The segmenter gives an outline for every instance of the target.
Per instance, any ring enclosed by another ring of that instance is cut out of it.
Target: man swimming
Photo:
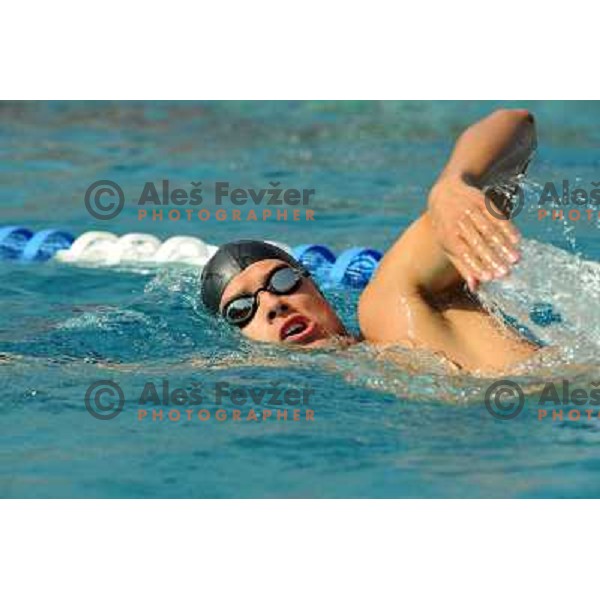
[[[445,167],[429,194],[426,211],[398,239],[384,256],[372,279],[361,295],[358,306],[359,338],[352,337],[304,267],[282,249],[264,242],[245,240],[223,245],[206,265],[202,274],[202,300],[209,311],[218,314],[252,340],[312,347],[322,346],[335,339],[347,344],[363,341],[379,346],[399,345],[427,349],[443,356],[467,371],[484,373],[503,371],[529,357],[537,348],[507,328],[500,326],[495,318],[485,311],[472,294],[480,283],[506,276],[520,257],[518,250],[519,234],[509,219],[499,219],[486,208],[483,188],[524,172],[536,145],[534,118],[526,110],[500,110],[471,126],[461,134]],[[499,193],[494,200],[501,203],[503,197]]]

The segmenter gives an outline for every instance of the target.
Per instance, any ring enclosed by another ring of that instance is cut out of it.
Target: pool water
[[[537,365],[525,366],[517,378],[529,396],[521,415],[508,421],[493,419],[482,400],[492,380],[448,373],[433,357],[399,350],[395,362],[381,360],[367,347],[300,352],[249,343],[204,313],[197,300],[198,271],[192,267],[96,268],[55,263],[0,262],[0,374],[3,392],[0,402],[0,497],[191,497],[212,498],[239,497],[596,497],[600,495],[600,420],[539,420],[536,401],[541,377],[590,383],[598,379],[600,233],[596,222],[558,223],[536,220],[534,210],[525,210],[518,220],[527,241],[524,262],[509,281],[483,290],[483,300],[526,322],[530,302],[551,301],[564,320],[549,327],[527,324],[548,346]],[[428,191],[461,129],[501,104],[486,102],[228,102],[0,103],[0,225],[21,224],[35,230],[54,226],[77,235],[90,230],[151,233],[163,239],[176,235],[193,235],[213,244],[244,237],[277,240],[291,245],[322,242],[338,252],[358,244],[384,251],[423,208]],[[139,194],[145,182],[167,179],[183,187],[200,180],[208,191],[217,180],[259,190],[275,180],[288,188],[314,188],[315,221],[141,221],[130,204],[114,220],[95,221],[82,201],[88,185],[101,178],[118,182],[128,198]],[[529,193],[546,180],[600,181],[599,103],[523,102],[537,116],[540,147],[524,186]],[[249,390],[311,390],[310,403],[299,406],[234,405],[228,398],[215,404],[218,384]],[[93,383],[108,380],[119,385],[125,401],[122,411],[109,421],[92,417],[86,407],[85,394]],[[171,407],[140,402],[146,389],[161,395],[165,379],[170,389],[201,390],[202,404],[179,406],[180,420],[169,419]],[[330,289],[326,294],[354,332],[357,291]],[[265,416],[286,408],[287,420]],[[197,416],[200,408],[211,413],[206,421]],[[225,409],[226,420],[215,417],[219,407]]]

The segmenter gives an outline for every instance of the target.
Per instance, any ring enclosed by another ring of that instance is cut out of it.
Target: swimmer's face
[[[240,329],[244,336],[256,341],[301,345],[305,347],[316,347],[324,345],[334,336],[348,337],[346,330],[334,311],[318,290],[310,278],[302,276],[299,284],[290,294],[280,295],[264,289],[258,293],[258,307],[251,321]],[[251,265],[232,279],[225,289],[219,307],[220,313],[235,298],[254,294],[259,289],[265,287],[272,274],[283,267],[290,267],[284,261],[277,259],[265,259]]]

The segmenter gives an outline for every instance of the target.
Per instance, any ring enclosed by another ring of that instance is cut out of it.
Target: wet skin
[[[314,348],[330,345],[335,342],[350,345],[364,340],[380,347],[399,345],[415,348],[427,347],[453,362],[455,366],[471,371],[482,370],[491,372],[527,358],[535,349],[532,345],[498,326],[493,317],[483,310],[475,299],[464,293],[462,286],[457,286],[440,295],[429,305],[461,331],[461,352],[451,352],[442,347],[432,347],[412,335],[410,331],[391,332],[391,339],[384,341],[353,337],[348,333],[332,307],[320,293],[310,278],[304,278],[300,287],[292,294],[281,296],[262,289],[259,293],[259,305],[252,321],[240,330],[242,334],[253,341],[293,345],[297,347]],[[225,289],[220,305],[220,310],[232,299],[240,295],[251,293],[263,286],[273,270],[287,263],[276,259],[269,259],[255,263],[234,278]],[[286,338],[285,330],[297,323],[302,323],[303,330]],[[405,308],[410,311],[410,301]]]

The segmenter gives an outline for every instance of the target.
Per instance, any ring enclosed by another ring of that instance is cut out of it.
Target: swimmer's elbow
[[[518,109],[501,108],[503,109],[498,109],[491,114],[496,118],[508,120],[526,123],[524,122],[534,123],[534,117],[532,113],[527,109],[523,109],[517,108]]]
[[[501,112],[504,112],[519,120],[523,120],[524,121],[529,120],[533,121],[533,116],[531,112],[527,109],[519,108],[514,109],[501,109]]]
[[[535,124],[535,119],[533,113],[526,109],[515,109],[516,116],[522,121],[531,124]]]

